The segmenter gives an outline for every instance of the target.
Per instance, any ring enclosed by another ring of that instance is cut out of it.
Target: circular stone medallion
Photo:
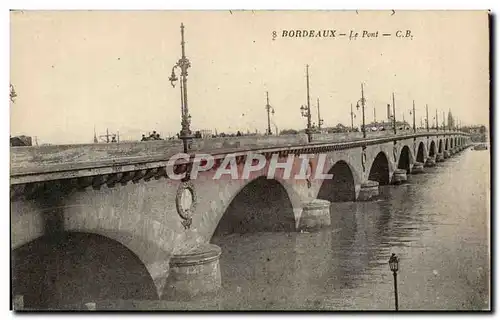
[[[195,190],[193,184],[189,181],[185,182],[182,182],[177,191],[176,200],[176,205],[178,213],[183,219],[189,219],[192,215],[195,209],[196,203],[196,195]]]

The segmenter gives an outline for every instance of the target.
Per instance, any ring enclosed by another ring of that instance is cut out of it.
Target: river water
[[[398,274],[399,310],[480,310],[489,308],[490,241],[489,234],[490,173],[489,152],[468,150],[433,168],[426,168],[426,173],[409,176],[409,184],[382,187],[380,200],[373,202],[334,203],[331,207],[332,228],[310,233],[273,233],[235,234],[212,240],[222,248],[221,267],[223,288],[216,300],[220,309],[273,309],[390,310],[394,309],[394,292],[393,277],[387,262],[391,253],[396,253],[401,260]]]
[[[222,288],[217,295],[186,303],[165,302],[136,306],[143,309],[254,310],[394,310],[394,281],[387,262],[392,252],[400,257],[400,269],[398,273],[399,310],[485,310],[490,308],[490,249],[489,245],[490,163],[489,152],[467,150],[432,168],[426,168],[426,173],[409,176],[409,184],[382,187],[380,200],[373,202],[334,203],[331,207],[332,224],[330,228],[308,233],[286,232],[265,232],[246,234],[232,234],[211,240],[222,248],[221,260]]]

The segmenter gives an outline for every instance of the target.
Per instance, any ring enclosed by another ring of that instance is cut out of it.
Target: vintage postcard
[[[356,311],[491,310],[490,263],[490,41],[489,11],[53,11],[15,10],[10,13],[10,212],[12,310],[21,311],[72,310],[131,310]]]

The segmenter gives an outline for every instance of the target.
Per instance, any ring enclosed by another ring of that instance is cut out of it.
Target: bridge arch
[[[42,236],[13,250],[12,282],[13,294],[24,296],[24,305],[29,308],[70,308],[81,307],[83,303],[107,300],[158,300],[157,289],[151,275],[139,257],[124,245],[113,239],[96,234],[81,232],[65,232],[57,236]]]
[[[284,183],[275,179],[269,179],[265,176],[259,176],[246,184],[235,193],[228,205],[223,212],[212,235],[212,238],[223,236],[234,233],[248,233],[264,231],[276,232],[279,231],[295,231],[295,224],[294,207],[293,202],[297,201],[296,196],[292,195],[293,201],[289,195],[289,190],[293,193]]]
[[[324,180],[320,188],[317,198],[327,200],[331,202],[355,201],[355,180],[353,172],[350,167],[349,164],[342,160],[335,163],[329,171],[328,174],[332,174],[334,178],[330,179]]]
[[[377,154],[377,155],[371,165],[368,179],[379,182],[380,185],[387,185],[390,181],[389,162],[388,158],[385,153],[382,151]]]
[[[442,139],[439,139],[438,153],[442,153],[443,151],[443,143]]]
[[[426,158],[425,145],[423,142],[420,142],[418,146],[418,149],[416,159],[417,162],[424,163]]]
[[[445,150],[449,150],[449,140],[447,137],[445,140]]]
[[[434,140],[432,140],[430,144],[429,153],[429,157],[434,157],[436,154],[436,144]]]
[[[411,169],[411,152],[409,147],[405,145],[401,150],[400,155],[398,161],[398,169],[402,169],[406,170],[407,173],[410,173]]]
[[[130,185],[120,188],[105,188],[99,191],[89,189],[79,192],[71,192],[62,197],[57,188],[63,189],[64,183],[52,185],[47,187],[49,197],[37,197],[32,204],[22,201],[18,202],[20,212],[27,211],[33,212],[31,219],[35,219],[41,226],[35,237],[21,237],[15,241],[14,250],[42,236],[50,236],[54,234],[83,233],[105,238],[120,244],[135,254],[148,271],[156,287],[156,299],[162,295],[165,283],[169,270],[169,259],[174,248],[173,234],[165,220],[165,215],[155,215],[154,209],[146,215],[140,214],[145,204],[137,202],[139,193],[136,185]],[[163,214],[163,209],[168,203],[168,199],[163,192],[159,192],[157,197],[158,211]],[[95,205],[106,202],[107,206]],[[160,200],[166,201],[160,204]]]

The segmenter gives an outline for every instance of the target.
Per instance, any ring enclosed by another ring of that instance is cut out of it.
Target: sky
[[[173,89],[168,79],[172,68],[180,57],[180,23],[185,24],[186,54],[191,63],[187,87],[192,130],[215,130],[219,132],[254,131],[264,132],[267,127],[266,90],[274,110],[273,129],[303,129],[307,121],[300,113],[300,106],[306,104],[306,65],[309,64],[311,106],[313,122],[317,122],[316,102],[319,97],[324,126],[350,125],[350,106],[361,98],[361,82],[364,86],[367,122],[372,121],[375,109],[377,120],[385,119],[387,105],[395,92],[396,118],[411,120],[410,110],[415,99],[417,125],[425,115],[425,105],[428,104],[431,124],[437,109],[439,118],[450,110],[464,124],[489,124],[489,48],[488,21],[487,11],[366,11],[78,11],[12,11],[11,15],[10,80],[18,95],[11,107],[10,134],[36,136],[39,143],[63,144],[92,142],[94,133],[119,132],[121,140],[139,140],[142,134],[155,130],[167,137],[180,131],[180,93],[178,85]],[[337,37],[307,38],[281,38],[283,30],[303,30],[336,30]],[[361,33],[365,30],[372,33],[379,32],[378,37],[349,39],[350,31]],[[413,37],[395,38],[396,30],[410,30]],[[360,125],[361,111],[356,110],[354,125]],[[391,37],[383,37],[381,33],[391,33]],[[273,41],[273,31],[279,36]]]

